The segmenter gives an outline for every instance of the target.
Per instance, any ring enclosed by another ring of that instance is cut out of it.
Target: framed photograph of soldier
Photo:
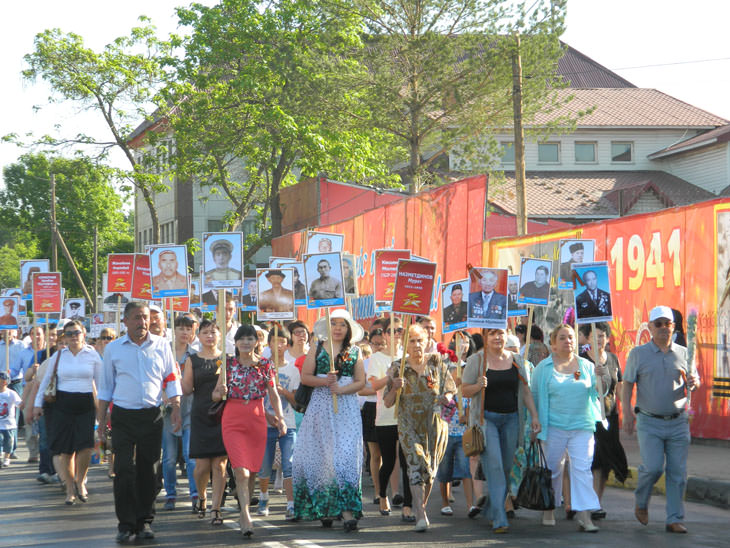
[[[291,257],[269,257],[269,268],[281,268],[284,263],[296,261],[296,259]]]
[[[244,278],[244,284],[242,288],[241,305],[241,309],[245,311],[257,311],[257,282],[256,278]]]
[[[64,308],[64,312],[63,316],[68,319],[73,320],[83,320],[86,314],[85,305],[85,298],[71,298],[66,300]]]
[[[243,251],[243,234],[239,232],[204,232],[202,236],[203,250],[203,273],[206,287],[215,289],[226,288],[236,288],[241,287],[243,280],[243,266],[244,262]]]
[[[200,308],[201,304],[200,280],[199,276],[194,276],[190,278],[190,308]]]
[[[47,259],[35,259],[31,260],[20,260],[20,282],[23,300],[31,300],[32,292],[32,275],[35,273],[44,273],[50,271],[50,261]]]
[[[189,291],[188,284],[187,259],[187,250],[185,246],[176,245],[174,246],[158,246],[150,249],[150,263],[152,294],[153,299],[181,296],[187,296]]]
[[[327,307],[342,306],[346,303],[342,281],[342,268],[341,255],[338,251],[332,253],[317,253],[304,256],[305,283],[307,287],[307,307],[311,309]]]
[[[467,328],[467,316],[468,312],[467,297],[467,293],[469,286],[469,281],[466,279],[443,284],[441,288],[442,333],[447,333],[456,331]]]
[[[595,261],[595,240],[566,239],[559,241],[559,262],[558,283],[557,288],[561,290],[574,290],[574,285],[572,278],[572,264],[589,263]]]
[[[521,262],[518,303],[539,306],[547,306],[549,298],[551,275],[553,262],[549,260],[522,257]]]
[[[284,320],[295,318],[295,311],[293,287],[293,269],[288,268],[256,269],[257,296],[258,294],[256,312],[258,321]]]
[[[5,297],[18,297],[19,301],[18,316],[27,316],[27,309],[25,305],[23,300],[21,288],[7,288],[0,291],[0,296]]]
[[[318,232],[311,231],[307,233],[307,241],[306,254],[329,253],[340,253],[343,251],[344,239],[344,235],[342,234]]]
[[[305,277],[304,274],[304,264],[301,262],[282,262],[278,267],[285,268],[289,268],[293,269],[293,275],[294,279],[293,284],[294,297],[296,306],[306,306],[307,302],[306,291],[306,286],[304,282]]]
[[[507,329],[507,301],[506,297],[508,281],[508,269],[503,269],[476,267],[470,270],[467,325],[468,328]]]
[[[570,265],[578,275],[584,284],[576,283],[574,294],[575,302],[576,320],[578,324],[598,322],[609,322],[613,320],[612,309],[610,283],[607,260],[597,262],[576,264]]]
[[[19,323],[18,319],[19,315],[20,299],[16,296],[10,297],[9,295],[4,297],[0,298],[0,302],[2,306],[0,309],[1,314],[0,317],[0,330],[19,329]]]
[[[509,275],[508,278],[507,299],[508,307],[508,317],[524,317],[528,315],[527,305],[519,303],[520,275]]]
[[[358,293],[356,274],[356,263],[355,256],[351,254],[342,254],[343,282],[345,294],[347,296],[357,297]]]

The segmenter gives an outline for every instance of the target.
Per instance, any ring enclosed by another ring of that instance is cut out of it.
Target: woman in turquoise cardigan
[[[551,332],[550,340],[553,351],[552,355],[541,362],[533,372],[531,388],[542,430],[537,436],[542,442],[548,466],[552,471],[552,480],[556,503],[559,504],[562,496],[562,473],[565,450],[570,457],[570,490],[572,507],[578,514],[578,521],[582,531],[597,532],[598,528],[591,522],[591,511],[599,509],[600,504],[594,490],[591,469],[593,456],[595,423],[601,420],[598,392],[596,388],[597,375],[602,380],[602,387],[609,386],[610,379],[605,367],[595,366],[589,361],[575,355],[575,335],[572,327],[562,323]],[[546,526],[555,526],[554,511],[545,511],[541,522]]]

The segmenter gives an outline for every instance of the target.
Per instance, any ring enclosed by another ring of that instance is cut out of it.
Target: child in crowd
[[[8,389],[8,381],[9,377],[7,371],[0,371],[0,440],[1,444],[0,451],[0,464],[4,467],[10,466],[10,455],[12,451],[13,438],[14,432],[17,428],[16,418],[16,408],[21,402],[21,398],[15,391]]]

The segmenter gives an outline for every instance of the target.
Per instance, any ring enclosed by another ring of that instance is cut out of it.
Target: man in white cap
[[[666,532],[685,533],[683,499],[687,481],[686,465],[691,438],[686,408],[689,392],[699,387],[700,381],[695,371],[687,361],[687,349],[672,342],[674,325],[672,309],[666,306],[657,306],[650,311],[649,328],[652,338],[650,342],[632,349],[629,353],[623,378],[622,410],[624,431],[630,434],[636,429],[642,462],[638,470],[638,480],[635,495],[635,515],[638,521],[644,525],[648,524],[648,506],[653,486],[662,474],[666,456]],[[635,383],[637,387],[636,408],[630,408]]]

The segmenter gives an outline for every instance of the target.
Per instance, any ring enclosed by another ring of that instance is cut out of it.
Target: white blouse
[[[59,359],[55,354],[50,358],[50,362],[38,390],[34,403],[35,407],[42,407],[44,393],[49,383],[55,368],[56,359],[58,359],[57,377],[57,390],[66,392],[85,393],[94,393],[94,387],[99,385],[102,367],[102,361],[97,351],[91,345],[86,345],[75,355],[67,348],[62,349]]]

